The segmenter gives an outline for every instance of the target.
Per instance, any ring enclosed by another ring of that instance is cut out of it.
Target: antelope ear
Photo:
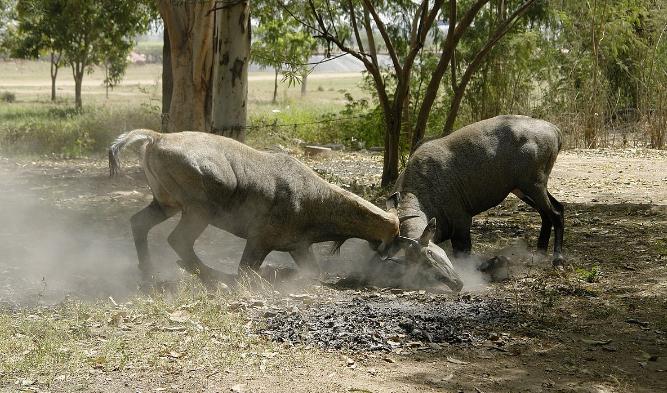
[[[427,225],[419,239],[419,244],[423,246],[428,246],[429,242],[433,239],[436,231],[437,226],[436,223],[436,218],[434,217],[429,220],[429,221]]]
[[[397,209],[398,205],[400,201],[401,197],[399,192],[395,192],[387,198],[386,202],[386,206],[387,210],[396,209]]]

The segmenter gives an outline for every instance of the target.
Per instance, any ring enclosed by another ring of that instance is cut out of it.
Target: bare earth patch
[[[345,392],[463,391],[468,392],[655,392],[667,390],[667,169],[667,152],[636,149],[562,152],[551,175],[550,190],[566,207],[565,253],[572,267],[564,272],[553,272],[549,263],[523,249],[534,250],[540,216],[514,198],[474,219],[473,246],[476,253],[490,256],[504,252],[512,262],[509,281],[469,286],[461,295],[439,290],[400,290],[374,287],[339,289],[302,279],[276,288],[251,286],[234,293],[207,293],[175,267],[175,258],[164,241],[174,221],[156,229],[151,238],[153,250],[164,267],[164,278],[176,283],[149,296],[137,291],[137,271],[128,218],[151,198],[138,166],[130,164],[121,179],[109,180],[104,160],[31,160],[0,158],[0,310],[0,391],[51,391],[150,392],[154,391]],[[377,196],[381,163],[379,155],[338,152],[325,160],[306,160],[324,177],[371,198]],[[203,260],[222,269],[234,270],[244,243],[209,229],[197,245]],[[354,267],[361,260],[353,241],[338,257],[322,256],[325,270],[338,275]],[[281,264],[289,258],[276,253],[270,256],[270,261]]]

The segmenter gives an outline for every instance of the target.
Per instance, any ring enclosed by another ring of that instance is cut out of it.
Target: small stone
[[[339,151],[344,150],[344,146],[343,144],[333,143],[329,143],[322,146],[325,147],[335,151]]]
[[[323,157],[328,156],[332,154],[332,149],[327,147],[309,145],[304,147],[304,152],[306,156],[313,157],[320,156],[318,157]]]

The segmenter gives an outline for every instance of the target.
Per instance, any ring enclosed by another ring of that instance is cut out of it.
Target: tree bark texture
[[[169,103],[168,121],[165,129],[170,132],[176,132],[186,130],[206,131],[210,128],[207,123],[207,95],[211,85],[210,81],[212,61],[213,12],[209,12],[214,8],[214,1],[178,2],[166,0],[160,0],[158,4],[168,38],[170,50],[170,59],[172,79],[172,91]]]
[[[84,68],[83,64],[79,63],[72,63],[73,78],[75,83],[75,107],[78,111],[82,109],[82,83],[84,72]]]
[[[302,76],[301,82],[301,86],[300,93],[302,97],[306,96],[307,92],[307,83],[308,73],[304,73]]]
[[[272,103],[276,104],[277,100],[278,82],[279,70],[280,69],[276,68],[274,70],[274,86],[272,102]]]
[[[215,16],[214,53],[212,112],[212,131],[217,134],[233,138],[240,141],[245,141],[245,132],[247,112],[248,71],[250,50],[250,14],[249,1],[242,0],[236,3],[225,4],[221,1]]]
[[[59,68],[60,55],[56,56],[54,52],[51,52],[50,77],[51,75],[51,101],[56,101],[56,81]]]
[[[171,65],[171,50],[169,38],[169,34],[165,31],[163,34],[163,56],[162,61],[163,65],[162,72],[162,105],[161,132],[168,132],[169,116],[171,100],[173,89],[173,81]]]

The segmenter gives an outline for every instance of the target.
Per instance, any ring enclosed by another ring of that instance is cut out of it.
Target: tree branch
[[[404,74],[409,75],[412,65],[417,54],[423,47],[428,31],[433,24],[435,19],[445,0],[436,0],[432,8],[427,15],[425,7],[422,11],[422,17],[419,23],[418,34],[415,45],[411,45],[410,51],[406,57],[404,64],[405,69]],[[421,5],[426,7],[427,0]]]
[[[370,0],[363,0],[364,7],[371,15],[382,37],[387,48],[388,53],[391,59],[397,74],[401,73],[402,69],[399,58],[393,45],[390,38],[385,25],[382,21],[374,7],[370,2]]]
[[[317,11],[313,1],[309,0],[308,2],[310,9],[318,23],[320,33],[319,37],[328,41],[336,45],[340,50],[353,56],[363,62],[366,69],[373,78],[378,94],[378,98],[385,113],[389,113],[390,103],[380,71],[377,61],[377,56],[375,52],[374,41],[369,40],[370,51],[369,55],[346,46],[339,38],[331,34],[327,28],[322,17]],[[367,34],[373,35],[371,31],[367,28]],[[371,58],[370,62],[367,57]]]
[[[455,25],[454,37],[457,42],[472,23],[475,17],[480,10],[490,0],[479,0],[473,4],[458,22],[454,21]]]
[[[366,34],[369,46],[369,52],[372,61],[375,67],[379,69],[379,64],[377,58],[377,50],[374,38],[370,21],[370,16],[367,10],[364,8],[364,27]]]
[[[354,11],[354,5],[352,4],[352,0],[348,0],[349,11],[353,29],[358,48],[362,52],[364,52],[364,49],[357,23],[356,19],[356,15]]]
[[[483,61],[488,54],[502,37],[506,35],[508,31],[512,29],[521,16],[523,16],[534,3],[537,0],[527,0],[499,25],[489,39],[482,49],[480,49],[466,69],[455,91],[454,97],[452,101],[445,125],[442,132],[442,137],[451,132],[455,120],[466,88],[468,83]]]
[[[416,122],[411,145],[411,151],[415,150],[424,136],[429,115],[437,94],[442,79],[461,35],[457,37],[455,33],[457,16],[457,7],[456,0],[449,0],[449,16],[448,20],[449,24],[448,31],[440,58],[433,73],[425,92],[424,98],[420,107]],[[470,14],[470,9],[466,14]],[[471,20],[473,18],[467,17]]]

